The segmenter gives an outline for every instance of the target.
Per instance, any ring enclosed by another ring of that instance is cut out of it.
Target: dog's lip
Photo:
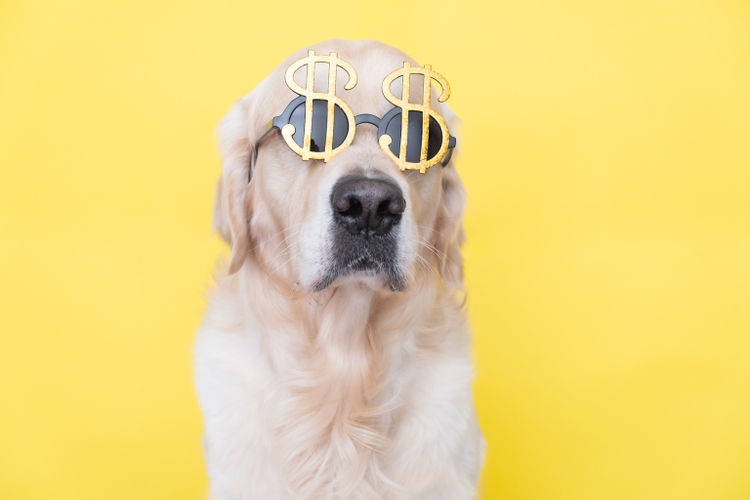
[[[342,278],[351,277],[356,278],[358,276],[365,278],[381,278],[383,284],[387,284],[391,291],[396,292],[404,291],[406,287],[406,280],[398,273],[368,256],[360,256],[342,266],[332,269],[327,272],[311,287],[313,292],[320,292],[332,285],[338,280]]]
[[[368,256],[363,256],[347,264],[345,268],[346,270],[350,270],[354,272],[362,272],[373,271],[384,272],[383,266]]]

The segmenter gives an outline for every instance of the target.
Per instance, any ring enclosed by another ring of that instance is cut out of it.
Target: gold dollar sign
[[[429,168],[442,160],[448,148],[450,136],[448,130],[447,125],[441,115],[430,106],[431,98],[431,83],[433,79],[441,86],[442,91],[437,100],[442,103],[450,97],[450,86],[443,76],[432,70],[430,64],[423,67],[412,67],[409,62],[404,62],[403,68],[398,69],[389,74],[383,81],[382,90],[387,100],[396,106],[402,108],[401,118],[402,122],[401,127],[400,147],[398,158],[393,154],[389,147],[393,139],[386,134],[381,136],[379,142],[381,147],[393,160],[401,170],[419,170],[422,174]],[[422,112],[422,139],[420,160],[418,163],[406,161],[408,129],[408,116],[410,110]],[[430,117],[434,118],[440,126],[442,134],[442,141],[438,153],[431,159],[427,159],[429,140],[429,133]],[[422,104],[413,104],[409,101],[410,97],[410,78],[412,74],[420,74],[424,76]],[[402,77],[402,98],[398,99],[391,91],[391,85],[398,77]]]
[[[312,49],[306,57],[295,62],[287,69],[285,76],[286,83],[291,90],[298,94],[306,97],[305,106],[304,138],[302,148],[297,144],[292,137],[296,130],[293,124],[287,124],[282,127],[282,135],[289,147],[300,155],[303,160],[314,159],[321,159],[327,162],[340,150],[350,145],[354,137],[356,122],[353,113],[347,104],[335,95],[336,89],[337,68],[340,67],[346,71],[349,77],[344,89],[349,90],[357,84],[357,74],[353,67],[348,63],[338,58],[337,53],[332,52],[328,55],[316,55]],[[313,105],[313,100],[327,100],[327,121],[325,147],[323,151],[310,151],[312,133]],[[349,123],[347,135],[343,143],[338,148],[333,148],[334,114],[336,104],[344,112]],[[326,93],[315,92],[315,63],[327,63],[329,68],[328,77],[328,89]],[[306,88],[299,86],[294,79],[294,75],[302,66],[307,66]]]

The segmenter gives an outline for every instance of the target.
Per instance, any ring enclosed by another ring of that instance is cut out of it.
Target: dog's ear
[[[213,228],[231,245],[231,255],[229,267],[230,274],[239,270],[244,262],[250,244],[249,235],[249,227],[250,213],[248,199],[249,183],[254,161],[256,132],[250,129],[248,114],[250,107],[250,98],[246,97],[237,102],[231,110],[221,121],[218,128],[220,139],[220,150],[222,158],[222,174],[217,186],[213,220]]]
[[[441,274],[445,280],[457,289],[463,289],[463,262],[461,252],[461,246],[465,239],[463,224],[463,219],[466,197],[466,192],[463,184],[452,162],[444,168],[442,183],[441,200],[437,217],[435,230],[436,238],[435,245],[438,251],[440,270]]]
[[[454,150],[449,163],[443,169],[441,200],[436,220],[435,232],[436,238],[435,245],[438,251],[440,273],[445,280],[457,289],[463,289],[463,261],[461,253],[461,247],[465,239],[465,235],[463,227],[463,219],[466,201],[466,190],[456,170],[455,163],[459,152]],[[461,122],[448,106],[444,106],[442,113],[449,125],[451,132],[456,130]]]

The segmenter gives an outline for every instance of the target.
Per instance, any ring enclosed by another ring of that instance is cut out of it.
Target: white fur
[[[224,167],[217,194],[214,226],[233,247],[228,272],[221,271],[195,346],[197,388],[206,423],[205,450],[213,500],[348,499],[392,499],[467,500],[475,497],[477,480],[484,456],[484,443],[472,403],[470,337],[465,317],[460,252],[464,191],[453,165],[432,167],[426,174],[401,173],[379,148],[374,133],[359,125],[354,143],[328,163],[301,161],[274,131],[264,139],[259,152],[254,150],[262,124],[281,111],[294,96],[283,83],[283,73],[290,62],[306,54],[300,50],[233,108],[221,126]],[[388,176],[402,188],[407,208],[398,227],[398,262],[410,282],[405,291],[392,292],[382,276],[358,274],[340,278],[321,292],[310,291],[329,257],[331,220],[330,193],[336,180],[354,169],[366,175]],[[390,107],[379,91],[384,76],[410,58],[394,49],[375,42],[332,41],[313,47],[319,54],[335,51],[359,72],[359,84],[353,91],[338,91],[357,114],[367,112],[382,116]],[[434,102],[455,133],[456,120],[448,108]]]

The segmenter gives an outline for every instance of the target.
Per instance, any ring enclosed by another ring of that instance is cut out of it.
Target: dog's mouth
[[[350,263],[346,266],[346,270],[350,270],[352,272],[383,272],[383,265],[370,258],[366,256],[364,256]]]
[[[384,282],[391,291],[398,292],[403,291],[406,287],[406,280],[392,258],[384,259],[377,255],[373,255],[372,252],[365,251],[358,255],[354,255],[341,259],[334,259],[323,274],[322,278],[312,287],[316,292],[321,291],[330,286],[338,279],[346,277],[361,278],[369,282]]]

